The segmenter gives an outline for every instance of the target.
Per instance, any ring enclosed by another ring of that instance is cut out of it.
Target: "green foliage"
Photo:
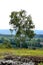
[[[22,35],[20,34],[26,35],[30,38],[33,38],[34,34],[34,31],[30,29],[33,29],[35,27],[32,21],[32,18],[29,14],[27,17],[26,12],[25,10],[22,10],[18,12],[17,11],[11,12],[10,19],[11,17],[10,24],[13,25],[14,30],[16,30],[16,35],[18,36]]]
[[[11,39],[11,36],[10,38],[8,37],[1,37],[0,41],[4,41],[2,42],[0,42],[0,48],[13,48],[11,47],[16,48],[25,48],[36,49],[34,48],[38,49],[36,48],[43,49],[43,45],[40,44],[40,43],[43,39],[35,38],[34,38],[30,40],[29,39],[28,37],[22,36],[17,36],[19,37],[15,36],[14,39]]]
[[[12,46],[9,40],[5,40],[3,43],[3,45],[7,48],[12,48]]]
[[[25,44],[26,37],[30,38],[30,41],[32,37],[33,38],[35,34],[33,30],[34,26],[35,27],[33,23],[31,15],[28,15],[27,17],[26,12],[25,10],[20,10],[22,11],[17,11],[19,12],[15,11],[11,12],[10,18],[11,18],[9,23],[11,24],[9,25],[12,25],[14,30],[16,31],[16,40],[20,45],[21,46],[24,42]],[[18,39],[17,40],[17,38],[18,38]]]
[[[3,43],[0,44],[0,48],[12,48],[12,46],[9,39],[5,38],[3,38]]]
[[[24,48],[28,48],[28,47],[27,43],[23,43],[22,46]]]

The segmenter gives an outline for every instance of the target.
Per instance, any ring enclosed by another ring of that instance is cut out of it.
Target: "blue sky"
[[[43,30],[43,0],[0,0],[0,29],[10,29],[12,27],[10,26],[9,25],[10,18],[9,15],[10,15],[12,11],[17,11],[22,10],[20,9],[26,10],[28,15],[30,14],[32,17],[33,22],[35,25],[35,30]]]
[[[11,34],[10,30],[6,29],[1,29],[0,32],[0,34]],[[14,34],[17,32],[13,31],[13,35]]]

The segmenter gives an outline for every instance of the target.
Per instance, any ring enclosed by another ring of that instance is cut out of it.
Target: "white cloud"
[[[0,29],[9,29],[10,28],[9,24],[9,20],[10,20],[9,16],[12,11],[19,10],[23,9],[27,11],[27,13],[32,15],[33,22],[35,25],[35,29],[42,29],[43,31],[43,0],[0,0]]]

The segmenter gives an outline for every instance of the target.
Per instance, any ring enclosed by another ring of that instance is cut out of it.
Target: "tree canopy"
[[[10,26],[11,24],[16,32],[16,36],[26,36],[30,38],[30,39],[34,37],[35,34],[33,28],[34,30],[35,26],[33,23],[31,15],[26,15],[26,11],[25,10],[21,10],[19,11],[15,11],[11,12],[10,19],[11,17],[9,24],[10,22]]]

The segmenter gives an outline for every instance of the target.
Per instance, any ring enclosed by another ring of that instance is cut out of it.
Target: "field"
[[[37,50],[39,49],[35,50],[25,49],[0,49],[0,58],[2,58],[6,55],[9,54],[21,56],[43,56],[43,50]]]

